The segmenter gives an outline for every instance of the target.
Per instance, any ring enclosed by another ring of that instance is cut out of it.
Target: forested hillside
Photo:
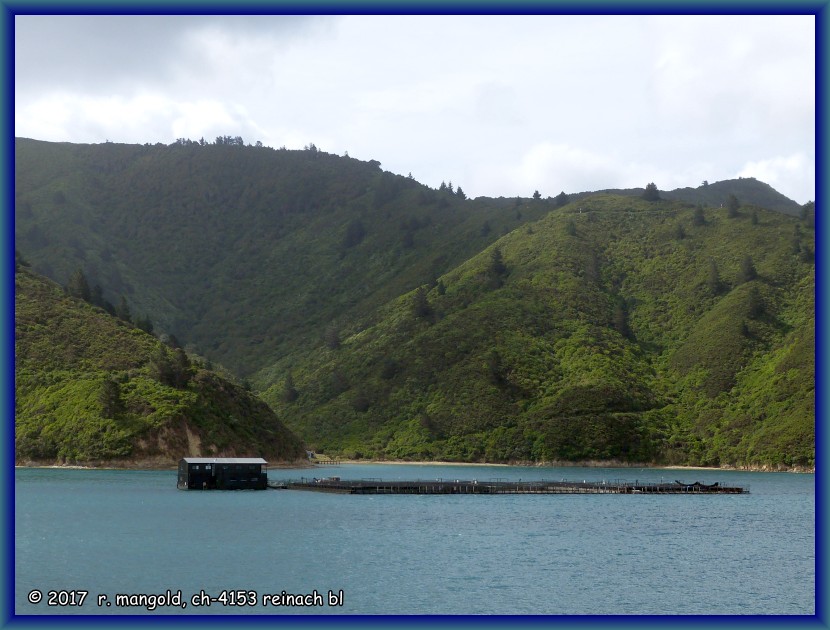
[[[278,419],[266,404],[239,386],[192,362],[182,350],[168,347],[149,334],[76,297],[68,296],[61,287],[18,264],[15,275],[15,449],[16,463],[174,466],[180,457],[189,455],[220,456],[262,456],[273,462],[303,460],[305,453],[302,443]]]
[[[514,200],[466,201],[464,193],[449,182],[443,190],[432,190],[410,179],[382,171],[379,164],[324,153],[313,146],[300,152],[228,144],[122,145],[75,145],[16,139],[16,246],[38,271],[65,285],[76,270],[83,270],[91,287],[99,284],[106,299],[114,305],[124,298],[134,316],[149,318],[157,331],[168,333],[244,377],[281,357],[316,345],[325,333],[335,337],[352,316],[366,316],[389,300],[448,271],[521,222],[544,214],[544,203],[516,205]]]
[[[327,154],[310,145],[303,151],[273,150],[226,138],[209,143],[182,141],[171,146],[75,145],[16,140],[16,246],[35,269],[66,285],[82,273],[102,307],[130,312],[134,321],[164,339],[172,339],[246,380],[311,448],[351,457],[529,462],[603,460],[714,465],[808,467],[814,464],[814,240],[812,204],[793,213],[792,202],[752,178],[713,183],[687,192],[694,201],[670,200],[653,186],[635,194],[588,194],[471,200],[448,180],[438,191],[380,169],[380,164]],[[782,202],[776,211],[750,203],[749,198]]]
[[[813,232],[788,216],[755,208],[744,208],[732,219],[721,208],[704,212],[677,202],[647,202],[623,197],[595,196],[565,207],[506,236],[453,271],[387,305],[379,322],[356,332],[335,349],[322,349],[291,365],[289,381],[270,388],[265,396],[290,426],[319,448],[351,456],[479,461],[615,460],[737,466],[812,466],[814,459]]]

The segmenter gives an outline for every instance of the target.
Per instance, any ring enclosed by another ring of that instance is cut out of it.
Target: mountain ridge
[[[646,201],[635,191],[508,199],[469,199],[450,184],[435,190],[380,169],[380,164],[326,154],[312,146],[301,152],[239,146],[60,145],[19,140],[16,146],[16,243],[35,266],[62,282],[79,267],[114,297],[126,297],[134,314],[148,316],[162,335],[173,334],[202,354],[248,379],[284,421],[312,446],[345,456],[454,459],[460,461],[642,459],[672,463],[805,466],[812,461],[810,391],[793,384],[791,372],[810,375],[812,352],[803,341],[811,324],[810,302],[796,297],[808,291],[814,246],[811,208],[801,208],[799,218],[740,200],[734,213],[713,202],[669,199]],[[786,390],[793,405],[781,407],[781,426],[767,426],[760,401]],[[772,368],[778,358],[789,367],[765,387],[750,375]],[[757,277],[741,281],[743,258],[751,256]],[[722,366],[714,339],[734,349]],[[768,186],[754,180],[740,180],[768,196]],[[708,184],[719,197],[733,184]],[[749,421],[736,419],[748,406],[754,409]]]
[[[683,187],[665,191],[659,190],[660,196],[666,199],[675,200],[715,207],[727,207],[730,195],[734,195],[744,205],[761,207],[793,216],[800,216],[803,206],[781,194],[768,184],[752,177],[740,177],[710,183],[706,181],[696,188]],[[609,189],[598,191],[579,193],[576,197],[601,193],[640,197],[645,193],[645,188],[633,188],[631,189]]]

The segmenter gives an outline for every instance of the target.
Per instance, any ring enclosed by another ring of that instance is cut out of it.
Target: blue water
[[[674,470],[367,465],[343,465],[336,468],[309,470],[269,470],[269,479],[338,475],[344,478],[423,479],[541,479],[715,482],[750,486],[750,495],[442,495],[343,495],[284,490],[220,492],[178,491],[175,471],[127,471],[23,469],[15,470],[15,614],[548,614],[552,615],[661,614],[815,614],[815,508],[813,475]],[[181,592],[185,606],[116,606],[116,594],[164,594]],[[323,606],[262,606],[263,596],[283,593],[298,595],[320,593]],[[49,591],[89,591],[82,606],[47,606]],[[193,595],[220,596],[231,589],[245,592],[227,596],[257,606],[192,605]],[[343,590],[343,606],[329,606],[328,595]],[[43,601],[32,605],[27,596],[33,589],[43,593]]]

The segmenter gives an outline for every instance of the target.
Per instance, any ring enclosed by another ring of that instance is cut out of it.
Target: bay
[[[15,469],[15,614],[241,615],[333,614],[470,615],[809,615],[815,614],[815,475],[698,470],[419,465],[345,464],[331,469],[269,470],[269,480],[332,475],[356,479],[539,479],[713,482],[750,486],[748,495],[345,495],[285,490],[219,492],[177,491],[176,472],[60,469]],[[48,606],[49,591],[88,591],[82,606]],[[133,606],[117,605],[116,595],[165,595],[180,594],[183,605],[132,599]],[[307,606],[286,606],[284,595],[308,595]],[[221,598],[225,600],[196,607],[193,598]],[[30,603],[32,590],[43,594],[42,602]]]

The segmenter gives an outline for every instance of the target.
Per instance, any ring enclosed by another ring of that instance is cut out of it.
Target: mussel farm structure
[[[715,494],[749,494],[749,487],[730,485],[723,485],[718,482],[706,485],[700,482],[686,483],[679,481],[670,482],[582,481],[553,481],[543,480],[521,481],[497,480],[447,480],[441,479],[404,481],[398,480],[386,481],[379,479],[344,480],[339,477],[329,477],[295,480],[269,481],[269,487],[275,489],[291,489],[350,494],[660,494],[708,495]]]

